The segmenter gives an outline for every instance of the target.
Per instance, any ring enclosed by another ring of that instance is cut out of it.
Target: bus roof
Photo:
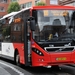
[[[39,10],[44,9],[66,9],[71,10],[75,10],[75,7],[73,6],[65,6],[55,5],[51,5],[49,6],[35,6],[31,9],[36,9],[38,10],[41,9]]]

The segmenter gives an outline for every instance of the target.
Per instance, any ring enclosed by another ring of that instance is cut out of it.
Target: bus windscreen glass
[[[38,10],[37,13],[37,23],[36,27],[37,25],[36,30],[34,33],[35,34],[34,37],[35,35],[35,40],[38,41],[49,41],[47,40],[51,41],[52,40],[53,41],[57,39],[58,41],[59,37],[61,38],[60,41],[63,40],[61,41],[66,40],[72,40],[68,37],[70,36],[74,36],[75,32],[75,20],[74,22],[75,18],[74,17],[75,17],[75,16],[74,16],[75,12],[74,10]],[[66,34],[68,35],[65,35]]]

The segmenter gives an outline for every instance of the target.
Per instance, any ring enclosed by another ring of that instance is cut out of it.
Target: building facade
[[[75,6],[75,0],[58,0],[58,4],[61,5],[71,6]]]
[[[25,8],[29,7],[34,6],[37,4],[35,3],[42,2],[43,2],[47,5],[58,5],[58,0],[18,0],[19,5],[20,3],[21,8]]]
[[[0,18],[5,15],[7,14],[7,10],[9,3],[10,5],[10,0],[0,0]]]
[[[8,14],[7,11],[9,4],[12,2],[19,1],[17,0],[0,0],[0,18],[7,14]]]

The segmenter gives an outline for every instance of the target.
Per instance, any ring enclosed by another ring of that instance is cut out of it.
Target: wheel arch
[[[16,59],[16,54],[20,53],[19,52],[17,48],[16,47],[14,54],[14,62]]]

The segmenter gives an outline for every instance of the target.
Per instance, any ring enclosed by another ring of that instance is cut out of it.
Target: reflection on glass
[[[43,40],[44,41],[49,39],[50,34],[52,34],[52,38],[59,37],[60,37],[64,34],[66,33],[70,33],[74,34],[75,26],[73,26],[75,23],[71,25],[71,26],[70,28],[71,21],[73,23],[75,19],[74,20],[70,18],[72,18],[72,15],[74,11],[72,10],[38,10],[37,13],[37,17],[38,15],[37,20],[38,18],[37,22],[36,31],[34,32],[35,36],[35,40],[39,41]],[[58,36],[55,36],[56,35]]]

